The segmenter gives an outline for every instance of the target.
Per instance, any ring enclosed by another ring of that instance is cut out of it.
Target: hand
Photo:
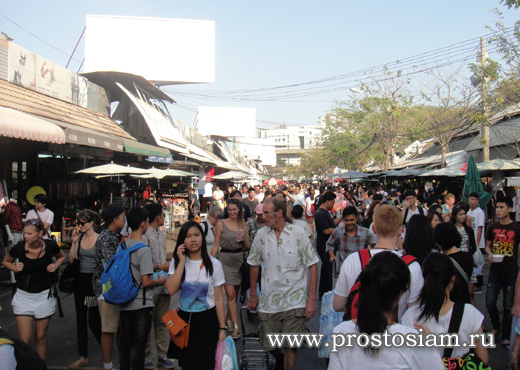
[[[331,256],[329,256],[329,262],[331,262],[331,263],[336,261],[337,259],[335,255]]]
[[[48,265],[47,268],[47,272],[52,273],[56,271],[56,267],[54,263],[52,263]]]
[[[17,272],[21,272],[23,270],[24,266],[24,264],[20,262],[19,262],[15,264],[15,269],[16,267]]]
[[[225,340],[226,338],[226,332],[223,330],[219,330],[219,339],[218,341],[219,343]]]
[[[247,309],[250,311],[254,311],[257,309],[259,301],[257,296],[250,295],[250,296],[247,303]]]
[[[177,251],[177,255],[179,259],[179,262],[185,262],[185,258],[186,249],[184,244],[181,244],[178,249]]]
[[[79,234],[76,228],[75,227],[72,233],[71,238],[71,239],[73,243],[77,243],[79,239]]]
[[[515,303],[513,306],[512,311],[512,315],[517,317],[520,316],[520,303]]]
[[[509,365],[509,369],[514,370],[519,370],[519,359],[517,354],[513,353],[510,360]]]
[[[488,254],[488,258],[491,264],[492,263],[496,263],[493,258],[493,254],[489,253]]]
[[[416,329],[422,329],[422,335],[426,336],[427,335],[431,333],[431,330],[423,324],[420,324],[416,323],[414,324],[413,324]]]
[[[316,311],[316,302],[315,298],[313,299],[308,298],[307,303],[305,309],[305,315],[306,319],[310,319],[315,315]]]
[[[159,283],[160,281],[160,285],[164,285],[166,283],[167,279],[167,277],[162,275],[159,275],[158,278]]]

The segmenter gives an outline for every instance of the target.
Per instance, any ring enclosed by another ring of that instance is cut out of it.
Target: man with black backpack
[[[407,227],[406,225],[412,216],[418,214],[422,215],[426,215],[427,213],[423,208],[417,205],[417,196],[414,190],[406,190],[403,196],[404,200],[403,210],[404,214],[403,221],[403,226]]]
[[[401,251],[396,251],[396,246],[402,230],[402,222],[403,218],[401,212],[397,207],[389,205],[382,205],[376,211],[373,218],[374,228],[378,236],[377,242],[374,248],[369,251],[369,257],[384,251],[391,251],[402,257]],[[363,268],[362,253],[367,253],[362,251],[349,255],[341,267],[340,274],[334,291],[333,304],[334,311],[340,312],[345,311],[351,290],[355,284]],[[406,309],[419,301],[419,296],[424,282],[420,265],[417,261],[410,259],[409,263],[405,260],[407,262],[411,277],[409,289],[402,295],[399,303],[397,319],[400,319],[406,310]]]

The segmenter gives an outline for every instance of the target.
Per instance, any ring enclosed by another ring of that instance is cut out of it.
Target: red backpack
[[[357,278],[355,283],[350,290],[347,300],[345,313],[343,317],[343,321],[347,321],[349,320],[356,319],[358,315],[358,309],[357,304],[359,297],[360,282],[359,279],[360,273]],[[361,264],[361,270],[363,270],[369,261],[372,256],[369,249],[363,249],[358,252]],[[413,256],[409,255],[405,255],[401,257],[406,264],[409,265],[413,262],[418,260]]]

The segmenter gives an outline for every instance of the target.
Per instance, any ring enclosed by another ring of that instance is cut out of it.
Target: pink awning
[[[0,106],[0,136],[15,138],[19,139],[51,143],[60,144],[65,144],[65,135],[63,130],[56,125],[48,121],[37,116],[12,109]]]

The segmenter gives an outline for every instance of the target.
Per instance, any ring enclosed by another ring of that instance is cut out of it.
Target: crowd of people
[[[518,369],[520,324],[513,326],[513,316],[520,316],[520,279],[517,284],[520,226],[512,217],[513,201],[500,192],[489,207],[479,208],[479,194],[472,192],[464,202],[460,196],[437,189],[369,189],[353,184],[342,187],[293,184],[288,186],[231,188],[225,193],[217,187],[205,221],[198,220],[200,209],[196,194],[192,190],[189,205],[194,218],[181,225],[173,253],[168,253],[164,231],[164,213],[161,204],[145,200],[127,212],[118,204],[107,205],[98,213],[88,209],[79,213],[68,258],[69,264],[79,260],[79,273],[74,293],[78,358],[69,368],[81,368],[89,363],[88,328],[100,346],[104,369],[114,369],[112,354],[117,332],[120,369],[153,369],[155,365],[173,369],[176,362],[184,369],[214,369],[216,345],[230,334],[233,339],[239,339],[244,329],[239,326],[239,299],[248,287],[247,310],[258,314],[260,343],[274,356],[276,369],[295,369],[297,348],[275,348],[265,334],[282,333],[308,333],[309,320],[315,315],[324,294],[334,289],[333,309],[345,313],[345,321],[334,329],[334,335],[361,334],[419,335],[418,328],[424,333],[449,333],[457,320],[460,340],[468,342],[471,334],[491,332],[499,344],[511,348],[511,368]],[[52,221],[52,212],[44,207],[48,199],[40,195],[35,198],[35,209],[27,213],[25,224],[12,206],[19,221],[10,221],[10,246],[2,264],[15,276],[16,290],[12,302],[20,339],[30,346],[35,325],[35,350],[42,359],[46,360],[48,323],[56,310],[55,277],[66,257],[48,232]],[[489,359],[485,344],[478,338],[469,355],[467,348],[420,348],[416,346],[377,347],[372,345],[344,347],[330,354],[329,369],[383,368],[402,369],[443,369],[448,358],[466,358],[485,364]],[[147,246],[130,253],[131,273],[139,292],[130,302],[118,306],[105,301],[101,282],[106,266],[119,249],[141,245]],[[171,309],[173,294],[179,295],[178,315],[191,325],[188,346],[181,349],[171,341],[162,317]],[[486,307],[478,307],[474,294],[480,294],[486,280]],[[484,329],[483,320],[486,310],[493,326]],[[503,315],[499,316],[498,295],[503,292]],[[485,258],[491,263],[489,276],[483,274]],[[244,271],[248,272],[248,286],[244,286]],[[333,271],[337,271],[337,282],[334,287]],[[152,335],[156,350],[151,351]]]

